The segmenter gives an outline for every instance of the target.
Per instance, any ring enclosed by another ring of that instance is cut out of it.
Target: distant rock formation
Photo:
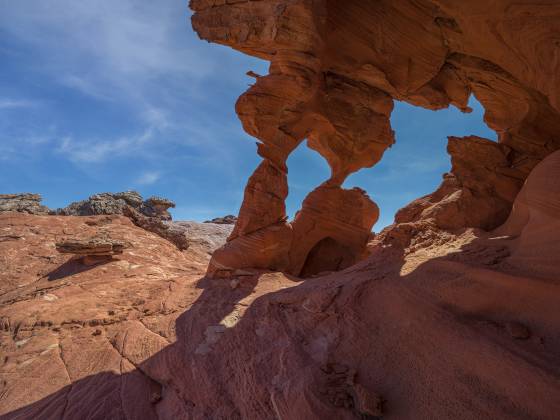
[[[175,207],[175,203],[170,200],[160,197],[151,197],[146,200],[136,191],[127,191],[116,193],[102,193],[93,195],[86,200],[72,203],[66,207],[56,211],[57,215],[74,216],[111,215],[123,215],[128,217],[132,220],[134,224],[158,235],[174,243],[181,250],[186,250],[189,246],[188,240],[180,229],[176,229],[170,222],[172,218],[168,210]]]
[[[159,197],[150,197],[145,201],[137,191],[127,191],[116,193],[102,193],[93,195],[86,200],[72,203],[66,207],[55,211],[60,215],[86,216],[97,215],[108,215],[125,214],[127,209],[131,208],[147,217],[153,217],[162,220],[171,220],[171,216],[167,209],[175,207],[175,203],[167,199]]]
[[[188,246],[195,246],[208,254],[212,254],[217,249],[223,246],[226,242],[227,237],[231,234],[233,228],[233,224],[217,223],[213,222],[209,223],[207,222],[201,223],[190,221],[177,221],[168,223],[172,225],[172,229],[180,233],[187,238]]]
[[[175,244],[179,250],[186,250],[193,244],[197,251],[206,255],[211,254],[226,243],[226,239],[231,233],[237,217],[230,215],[202,223],[188,221],[174,222],[168,210],[175,207],[175,203],[168,199],[157,196],[153,196],[145,200],[137,191],[127,191],[114,193],[106,192],[92,195],[88,199],[72,203],[65,207],[54,211],[40,204],[42,197],[38,194],[0,194],[0,213],[7,212],[17,212],[40,215],[79,216],[108,216],[121,215],[129,218],[135,225],[160,236]],[[106,218],[85,222],[94,225],[111,224],[111,218]]]
[[[7,212],[17,212],[38,215],[45,215],[49,214],[50,210],[49,208],[41,204],[42,198],[40,194],[24,193],[17,194],[0,194],[0,213]]]
[[[237,221],[237,217],[233,215],[227,215],[223,217],[213,218],[215,219],[205,221],[204,223],[223,224],[229,225],[230,224],[235,224]]]

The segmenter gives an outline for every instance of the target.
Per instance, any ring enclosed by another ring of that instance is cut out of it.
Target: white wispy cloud
[[[56,75],[60,83],[97,97],[124,95],[142,96],[147,85],[158,78],[181,74],[193,81],[204,76],[214,64],[205,54],[202,45],[198,46],[187,39],[176,39],[176,25],[187,25],[187,14],[185,5],[183,1],[150,2],[134,0],[98,0],[94,2],[78,2],[74,0],[35,0],[31,6],[28,2],[9,2],[3,4],[0,25],[5,30],[31,45],[36,46],[47,69]],[[182,17],[177,14],[178,10],[182,11]]]
[[[151,185],[155,183],[160,180],[161,176],[162,175],[158,172],[152,171],[149,171],[145,172],[137,178],[136,183],[136,184],[141,185]]]
[[[38,103],[34,101],[18,99],[17,100],[4,98],[4,99],[0,98],[0,109],[24,108],[34,107],[38,105]]]
[[[77,131],[75,127],[65,131],[62,126],[56,152],[74,162],[100,163],[133,151],[138,152],[155,142],[183,142],[197,147],[211,163],[220,154],[223,161],[230,160],[224,138],[230,128],[221,123],[216,124],[216,118],[206,118],[201,108],[205,101],[209,101],[207,84],[213,79],[224,81],[238,80],[247,68],[234,72],[226,61],[236,53],[200,41],[189,29],[187,2],[183,0],[168,0],[160,3],[141,0],[97,0],[93,2],[69,0],[35,0],[32,4],[28,2],[3,2],[0,17],[0,29],[30,47],[33,52],[33,71],[43,72],[54,83],[73,90],[95,101],[101,101],[126,113],[135,124],[128,122],[128,135],[116,136]],[[27,101],[0,100],[0,108],[16,108],[30,105]],[[200,102],[201,106],[191,111],[182,111]],[[234,129],[240,134],[240,127]]]
[[[80,92],[85,95],[92,97],[96,99],[109,101],[114,100],[106,90],[103,85],[95,84],[90,79],[81,77],[73,74],[67,74],[69,75],[60,76],[59,81],[62,85],[76,90]]]
[[[82,139],[78,140],[68,136],[61,139],[57,148],[57,152],[68,157],[71,160],[77,163],[97,163],[105,161],[110,158],[115,158],[127,155],[132,156],[145,145],[154,139],[154,135],[158,131],[156,126],[150,126],[138,135],[130,136],[125,136],[113,139],[106,139],[100,140],[92,139],[85,141]]]

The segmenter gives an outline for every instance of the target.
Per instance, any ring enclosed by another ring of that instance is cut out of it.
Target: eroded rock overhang
[[[397,222],[405,223],[428,217],[441,229],[468,227],[495,228],[507,218],[512,204],[526,177],[537,163],[560,146],[560,24],[560,5],[556,0],[525,1],[501,0],[460,2],[448,0],[344,0],[190,0],[193,27],[200,37],[270,61],[269,75],[256,77],[256,82],[239,99],[235,108],[246,132],[259,139],[258,152],[263,160],[248,181],[238,221],[227,245],[214,254],[208,274],[221,275],[246,267],[282,270],[297,275],[312,275],[322,270],[343,269],[361,258],[379,212],[376,205],[361,189],[345,190],[341,186],[350,173],[375,165],[395,140],[390,120],[394,99],[436,111],[452,105],[468,113],[468,97],[473,93],[485,108],[485,122],[498,133],[499,143],[475,137],[450,138],[448,148],[452,161],[452,169],[436,192],[411,204],[397,215]],[[308,195],[294,221],[288,223],[284,201],[288,193],[286,158],[307,138],[309,146],[325,157],[331,169],[331,178]]]

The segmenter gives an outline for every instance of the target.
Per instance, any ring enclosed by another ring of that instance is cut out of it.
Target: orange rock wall
[[[473,93],[485,108],[485,122],[499,134],[499,145],[481,138],[449,139],[453,168],[436,192],[413,203],[396,217],[406,223],[418,218],[432,219],[439,228],[480,227],[488,230],[503,223],[524,180],[535,165],[560,146],[560,41],[560,5],[557,0],[525,1],[502,0],[461,2],[449,0],[270,0],[254,1],[232,0],[191,0],[193,26],[201,38],[228,46],[271,62],[268,76],[256,77],[256,83],[238,99],[236,109],[245,130],[259,140],[258,153],[264,159],[249,180],[237,224],[227,246],[215,254],[208,273],[227,273],[243,267],[273,268],[300,275],[310,252],[323,240],[333,240],[329,253],[345,248],[350,255],[338,255],[341,261],[357,260],[365,249],[369,233],[379,214],[376,205],[362,192],[342,190],[341,186],[350,173],[375,165],[395,140],[390,121],[394,99],[435,110],[453,105],[468,113],[468,98]],[[288,192],[286,163],[288,156],[304,140],[328,161],[332,177],[309,195],[294,222],[288,224],[284,202]]]

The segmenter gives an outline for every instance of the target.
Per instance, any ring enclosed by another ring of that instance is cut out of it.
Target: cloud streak
[[[0,110],[5,109],[24,108],[36,107],[39,104],[33,101],[25,100],[18,99],[20,100],[8,99],[0,99]]]
[[[163,2],[152,2],[140,0],[98,0],[91,2],[68,0],[35,0],[32,6],[27,2],[5,2],[0,15],[0,29],[31,48],[34,56],[32,66],[34,70],[44,72],[48,78],[61,86],[100,103],[98,107],[115,107],[137,121],[136,125],[128,124],[128,135],[114,136],[89,132],[85,133],[62,129],[62,139],[56,151],[74,162],[100,163],[150,145],[156,137],[158,142],[182,142],[190,144],[198,143],[200,150],[206,150],[209,156],[222,153],[226,159],[228,144],[223,137],[228,128],[204,117],[203,103],[208,100],[209,77],[222,82],[235,79],[237,83],[244,73],[240,67],[238,75],[227,61],[232,57],[243,58],[233,52],[201,42],[189,28],[187,7],[185,0],[170,0]],[[0,100],[0,109],[15,109],[32,105],[26,101]],[[215,126],[210,128],[202,126],[202,119]],[[195,102],[203,106],[193,109]],[[98,121],[101,127],[105,121]]]
[[[0,23],[3,29],[25,42],[36,47],[48,70],[54,73],[60,72],[59,82],[98,96],[100,89],[105,94],[113,92],[115,88],[128,95],[138,93],[139,82],[147,83],[169,75],[181,74],[192,79],[200,79],[213,64],[198,45],[193,45],[192,40],[186,37],[182,40],[176,37],[177,25],[188,25],[185,21],[186,14],[177,20],[177,1],[151,2],[128,0],[98,0],[94,2],[77,2],[73,0],[36,0],[31,8],[26,2],[10,2],[3,5]],[[95,81],[105,81],[101,85]]]
[[[152,185],[159,181],[161,177],[161,175],[159,172],[149,171],[148,172],[144,172],[141,176],[137,178],[136,183],[139,185]]]

